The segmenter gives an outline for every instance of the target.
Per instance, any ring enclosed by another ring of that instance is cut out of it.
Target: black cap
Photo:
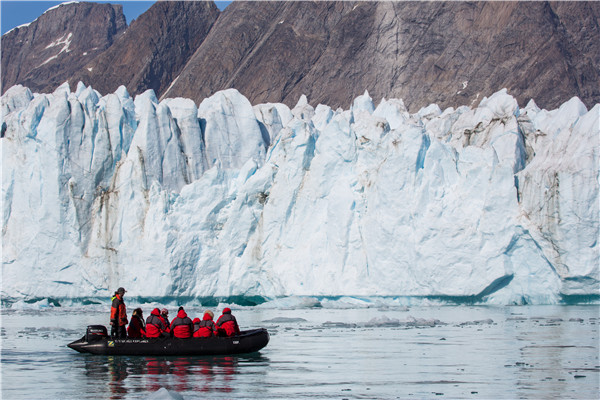
[[[122,294],[123,294],[127,291],[122,287],[119,287],[117,291],[117,293]]]

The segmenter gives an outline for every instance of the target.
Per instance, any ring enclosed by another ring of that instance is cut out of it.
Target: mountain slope
[[[2,51],[1,61],[2,69],[2,93],[15,84],[22,84],[37,92],[51,92],[64,82],[87,63],[105,51],[128,27],[120,5],[100,4],[81,2],[60,5],[47,11],[29,25],[16,28],[3,35],[1,39]]]
[[[113,92],[121,85],[125,85],[130,93],[134,95],[152,89],[157,93],[161,93],[168,88],[172,81],[206,36],[219,13],[213,2],[198,1],[196,2],[168,1],[156,3],[131,24],[124,35],[109,49],[99,57],[88,64],[68,80],[73,87],[80,81],[92,86],[103,93]]]
[[[119,36],[125,26],[121,16],[114,20],[98,17],[90,22],[71,10],[99,9],[100,5],[86,3],[64,5],[48,12],[28,27],[12,31],[2,37],[3,91],[18,82],[36,91],[51,92],[67,78],[73,89],[80,80],[103,93],[113,92],[122,83],[133,96],[151,88],[159,98],[180,97],[192,98],[196,103],[220,90],[235,87],[253,103],[282,102],[292,107],[304,93],[312,105],[320,103],[346,108],[354,98],[367,90],[377,102],[382,98],[402,98],[409,109],[414,111],[433,102],[443,106],[476,105],[484,95],[505,88],[523,105],[532,97],[541,108],[555,108],[573,96],[579,97],[589,109],[600,100],[600,2],[342,2],[276,1],[262,2],[234,1],[221,14],[213,2],[195,1],[190,2],[168,1],[155,4]],[[70,26],[77,26],[78,31],[93,32],[89,45],[70,52],[65,45],[70,32],[74,38],[85,38]],[[61,28],[57,32],[38,34],[40,22]],[[107,39],[99,45],[96,36]],[[86,48],[95,49],[96,58]]]
[[[572,96],[579,96],[589,107],[600,101],[600,84],[597,59],[600,52],[599,21],[600,3],[494,2],[343,2],[233,2],[222,14],[209,35],[180,75],[179,79],[163,97],[185,96],[199,101],[218,90],[234,86],[254,103],[282,101],[291,107],[303,93],[307,95],[311,103],[347,107],[352,99],[367,89],[375,99],[394,97],[402,98],[410,109],[416,109],[435,101],[442,106],[476,104],[483,94],[506,88],[523,104],[533,97],[541,107],[555,107]]]

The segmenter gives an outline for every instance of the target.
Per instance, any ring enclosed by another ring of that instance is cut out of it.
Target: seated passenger
[[[165,308],[163,308],[160,313],[160,316],[163,321],[168,328],[170,326],[170,322],[168,316],[168,310]]]
[[[147,318],[146,323],[146,337],[151,338],[157,338],[165,335],[169,333],[169,329],[160,316],[160,312],[158,308],[155,308],[151,313],[151,315]]]
[[[236,319],[231,313],[231,308],[224,308],[223,313],[219,318],[216,323],[217,328],[219,336],[232,336],[240,334],[240,330]]]
[[[141,338],[146,337],[146,333],[144,327],[143,313],[141,308],[136,308],[133,312],[132,317],[127,329],[127,336],[130,338]]]
[[[210,310],[206,310],[204,313],[202,322],[199,318],[194,318],[194,330],[193,337],[207,337],[216,336],[217,332],[213,319],[214,314]]]
[[[194,327],[191,319],[187,315],[182,306],[181,308],[180,306],[177,316],[171,323],[170,329],[172,337],[181,338],[188,338],[192,337]]]

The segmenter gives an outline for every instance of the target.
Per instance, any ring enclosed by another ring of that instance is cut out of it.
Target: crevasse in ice
[[[303,96],[293,110],[282,104],[252,104],[234,88],[219,92],[197,105],[185,98],[159,101],[151,90],[132,99],[124,87],[105,96],[80,83],[74,93],[65,84],[51,94],[34,94],[19,85],[8,90],[2,98],[2,296],[16,298],[105,296],[123,285],[131,295],[148,296],[470,296],[491,303],[556,303],[564,295],[599,294],[599,105],[588,111],[577,97],[553,111],[540,110],[532,100],[524,109],[504,89],[483,100],[476,108],[441,109],[434,104],[411,115],[400,99],[383,100],[376,106],[367,93],[355,99],[349,110],[334,110],[324,104],[313,108]]]

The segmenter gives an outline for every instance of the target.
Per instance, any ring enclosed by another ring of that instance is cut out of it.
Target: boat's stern
[[[87,353],[94,352],[97,346],[104,347],[104,343],[108,337],[106,327],[102,325],[91,325],[87,327],[86,334],[80,339],[68,344],[68,347],[81,353]]]

